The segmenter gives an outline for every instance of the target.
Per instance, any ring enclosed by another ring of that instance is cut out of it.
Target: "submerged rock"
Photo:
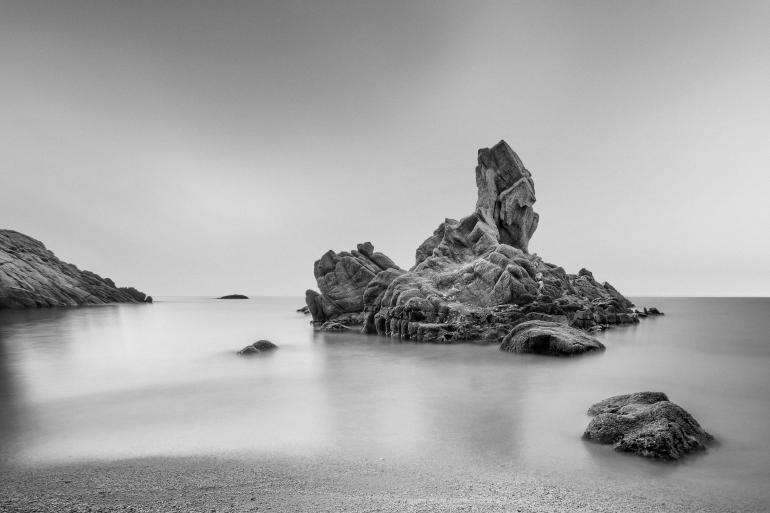
[[[39,241],[18,232],[10,230],[0,230],[0,308],[23,308],[73,306],[116,302],[127,303],[150,302],[145,294],[132,287],[117,287],[111,279],[102,277],[92,272],[79,269],[74,265],[61,261]]]
[[[249,297],[245,295],[239,294],[229,294],[231,295],[227,295],[219,297],[218,299],[249,299]]]
[[[316,324],[346,316],[345,324],[361,323],[363,332],[428,342],[451,342],[467,340],[499,340],[519,323],[531,320],[553,321],[584,329],[599,325],[638,323],[638,317],[630,308],[633,304],[607,282],[597,282],[589,271],[582,269],[574,275],[528,251],[529,243],[538,225],[539,217],[534,211],[535,195],[533,178],[518,156],[503,140],[496,146],[479,150],[476,171],[478,194],[475,212],[459,220],[447,219],[417,248],[415,265],[406,272],[380,253],[374,253],[371,243],[360,244],[357,251],[338,253],[328,252],[315,262],[315,275],[320,292],[306,291],[306,302]]]
[[[664,460],[676,460],[691,452],[705,450],[714,440],[687,411],[678,405],[670,402],[665,394],[660,392],[642,392],[611,397],[593,405],[588,409],[588,414],[594,416],[583,434],[583,438],[603,444],[612,444],[617,451],[628,452],[650,458]]]
[[[271,351],[276,349],[279,347],[271,342],[267,340],[260,340],[245,347],[238,352],[239,355],[253,355]]]
[[[597,339],[583,331],[561,324],[553,322],[535,320],[522,323],[513,328],[509,334],[503,339],[500,349],[504,351],[520,353],[530,353],[557,356],[569,356],[591,351],[604,350],[605,346]]]

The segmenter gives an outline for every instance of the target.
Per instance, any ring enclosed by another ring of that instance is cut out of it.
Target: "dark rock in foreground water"
[[[540,221],[533,209],[535,195],[533,178],[518,156],[503,140],[493,147],[479,150],[476,170],[477,200],[475,211],[461,220],[447,219],[417,248],[415,265],[406,272],[383,254],[374,252],[372,243],[359,244],[355,251],[337,253],[329,251],[316,261],[314,271],[320,293],[309,289],[306,293],[306,303],[315,323],[334,321],[361,325],[363,333],[374,333],[411,340],[443,343],[470,340],[498,341],[519,323],[531,320],[545,320],[563,323],[585,330],[598,325],[638,323],[638,317],[630,308],[633,304],[607,282],[597,282],[590,271],[582,269],[576,274],[567,274],[563,268],[546,262],[527,248]]]
[[[12,230],[0,230],[0,308],[24,308],[72,306],[118,302],[125,303],[135,303],[150,302],[145,294],[132,287],[117,287],[111,279],[102,277],[92,272],[79,269],[75,266],[60,260],[40,242],[28,236]]]
[[[642,392],[611,397],[591,406],[588,411],[588,415],[595,415],[584,432],[583,438],[603,444],[612,444],[617,451],[634,453],[645,457],[662,460],[677,460],[689,453],[704,450],[714,440],[686,410],[676,404],[670,402],[665,394],[658,392]]]
[[[274,350],[278,348],[278,346],[271,342],[267,340],[260,340],[243,348],[242,350],[238,351],[238,355],[254,355]]]
[[[536,320],[524,322],[518,325],[503,339],[500,349],[504,351],[519,353],[530,353],[557,356],[570,356],[591,351],[604,350],[605,346],[597,339],[583,331],[561,324],[553,322]]]
[[[249,299],[249,297],[245,295],[239,294],[230,294],[232,295],[227,295],[217,298],[220,299]]]

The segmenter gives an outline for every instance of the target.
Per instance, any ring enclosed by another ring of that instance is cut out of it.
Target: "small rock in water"
[[[660,392],[642,392],[611,397],[593,405],[588,409],[588,414],[594,416],[583,434],[583,438],[603,444],[613,444],[616,451],[629,452],[645,457],[662,460],[677,460],[688,453],[705,450],[707,445],[714,442],[714,438],[702,428],[698,422],[685,410],[676,404],[670,402],[665,394]]]
[[[304,306],[296,310],[297,312],[306,314],[310,314],[310,311],[308,306]]]
[[[566,325],[548,321],[535,320],[522,323],[513,328],[503,341],[500,347],[502,351],[521,353],[531,353],[555,356],[568,356],[596,350],[604,350],[605,346],[598,340],[585,332]]]
[[[217,298],[220,299],[249,299],[248,296],[240,294],[230,294],[232,295],[227,295]]]
[[[333,332],[338,332],[351,331],[352,328],[341,323],[333,321],[328,321],[323,323],[319,329],[320,331]]]
[[[260,340],[243,348],[242,350],[238,351],[238,355],[252,355],[270,351],[274,350],[278,348],[278,346],[271,342],[267,340]]]
[[[665,315],[663,313],[659,311],[656,307],[651,307],[649,308],[644,308],[644,313],[649,316],[661,315]]]

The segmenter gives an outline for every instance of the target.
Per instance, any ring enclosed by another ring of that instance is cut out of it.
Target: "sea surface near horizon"
[[[607,352],[565,359],[503,353],[494,345],[441,345],[413,343],[354,333],[314,333],[306,315],[296,312],[303,298],[253,298],[247,301],[167,297],[151,305],[114,305],[0,312],[0,463],[8,465],[42,465],[154,456],[225,455],[315,456],[402,461],[439,469],[458,465],[492,472],[533,469],[563,480],[575,475],[590,480],[646,483],[717,490],[726,498],[768,500],[770,476],[770,298],[634,298],[638,306],[658,306],[666,315],[599,334]],[[664,464],[613,452],[610,447],[583,442],[580,436],[590,420],[585,411],[591,404],[612,395],[646,390],[662,391],[693,414],[721,443],[705,453],[674,464]],[[236,350],[259,339],[272,339],[280,348],[273,353],[247,358],[236,356]]]

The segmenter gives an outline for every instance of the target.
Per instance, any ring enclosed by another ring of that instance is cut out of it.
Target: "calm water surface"
[[[245,301],[163,297],[153,305],[116,305],[70,309],[0,312],[0,458],[5,462],[34,464],[158,455],[261,453],[296,455],[319,454],[413,460],[436,466],[459,464],[491,469],[506,466],[609,481],[617,476],[721,488],[726,495],[767,497],[770,480],[770,299],[636,299],[638,306],[657,305],[668,315],[599,335],[607,347],[606,353],[567,359],[501,353],[496,346],[414,344],[355,334],[314,334],[306,316],[295,312],[302,298],[258,298]],[[607,447],[584,443],[579,437],[589,420],[584,411],[594,402],[613,394],[659,389],[687,409],[723,443],[706,454],[676,465],[664,465],[615,453]],[[254,358],[239,358],[233,352],[262,337],[281,346],[275,353]]]

